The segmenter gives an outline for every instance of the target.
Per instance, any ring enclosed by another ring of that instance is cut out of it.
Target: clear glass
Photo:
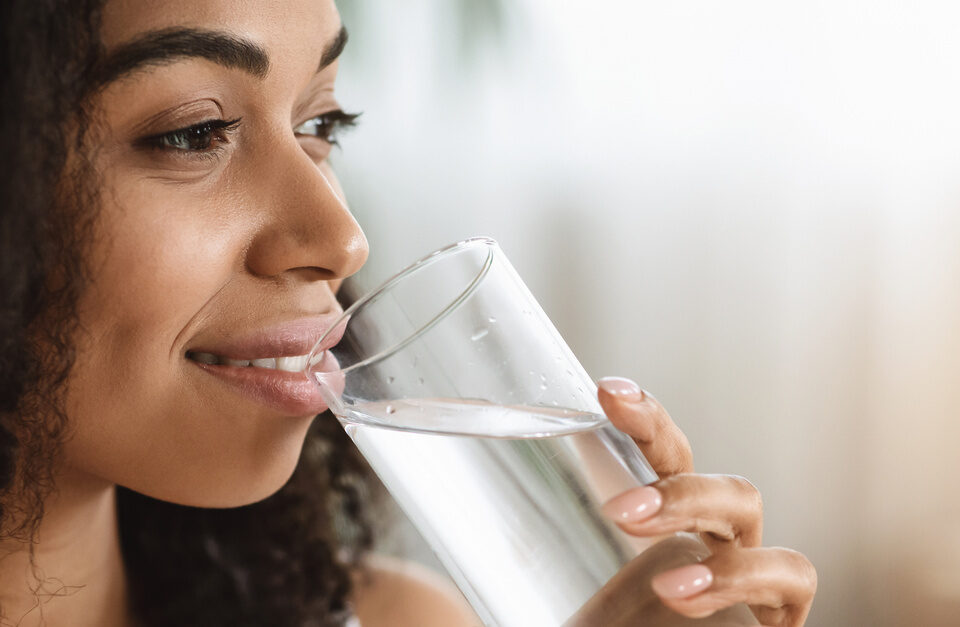
[[[571,617],[639,552],[638,543],[601,515],[599,506],[620,492],[658,479],[633,441],[610,425],[597,400],[596,387],[493,239],[475,238],[447,247],[420,260],[350,306],[319,342],[309,359],[308,374],[319,385],[328,405],[406,514],[428,542],[486,625],[558,626]]]

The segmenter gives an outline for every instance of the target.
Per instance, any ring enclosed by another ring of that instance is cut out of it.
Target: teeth
[[[279,370],[291,372],[301,372],[307,367],[308,355],[301,355],[303,356],[285,357],[277,358],[277,363],[276,368]]]
[[[210,353],[191,352],[186,356],[195,361],[208,365],[225,365],[237,367],[251,367],[292,372],[301,372],[307,367],[309,355],[254,359],[250,360],[238,360],[221,357]]]

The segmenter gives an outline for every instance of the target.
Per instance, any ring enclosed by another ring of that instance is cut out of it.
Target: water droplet
[[[473,341],[477,341],[488,335],[490,329],[486,328],[481,328],[474,332],[470,339]]]
[[[573,376],[573,372],[569,369],[568,370],[567,368],[566,373],[568,376]]]
[[[394,414],[397,410],[391,405],[387,405],[386,410],[386,414],[390,415]]]
[[[491,324],[495,324],[497,321],[497,319],[496,318],[491,316],[491,317],[488,318],[488,322]]]
[[[395,377],[391,376],[390,375],[387,379],[388,384],[390,384],[394,383],[395,379]]]
[[[547,389],[547,385],[545,383],[541,383],[540,385],[540,389],[542,390],[546,390]]]
[[[541,382],[543,382],[545,383],[547,379],[546,379],[545,375],[541,374],[540,375]]]
[[[422,385],[426,382],[425,381],[423,377],[419,377],[421,378],[418,378],[418,382],[421,386]]]
[[[529,375],[533,375],[535,374],[533,370],[529,370],[528,373]]]
[[[584,390],[583,391],[582,387],[578,386],[577,389],[577,391],[581,394],[583,394]]]
[[[554,400],[550,402],[553,406],[557,406],[559,405],[558,401]]]

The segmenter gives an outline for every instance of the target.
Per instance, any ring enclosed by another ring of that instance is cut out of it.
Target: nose
[[[250,272],[261,277],[299,277],[306,280],[340,280],[356,272],[366,260],[368,253],[367,241],[361,229],[349,210],[329,167],[314,163],[293,137],[289,139],[257,164],[256,208],[260,214],[257,231],[246,253],[246,264]]]

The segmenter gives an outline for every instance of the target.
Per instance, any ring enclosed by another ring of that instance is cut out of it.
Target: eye
[[[360,114],[348,114],[341,110],[336,110],[313,117],[294,128],[294,133],[298,135],[316,137],[332,145],[338,145],[338,135],[341,130],[357,125],[356,121]]]
[[[188,127],[144,138],[142,142],[146,145],[162,149],[190,152],[205,152],[228,141],[228,136],[239,126],[240,118],[230,121],[219,119],[205,121]]]

